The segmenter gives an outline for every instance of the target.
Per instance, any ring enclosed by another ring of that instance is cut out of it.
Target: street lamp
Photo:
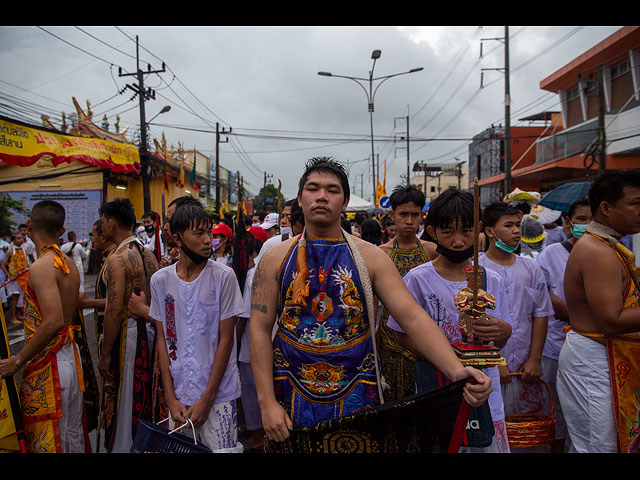
[[[381,57],[381,50],[373,50],[371,57],[373,61],[371,70],[369,72],[369,78],[363,78],[340,75],[335,75],[329,72],[320,71],[317,75],[324,76],[350,79],[362,87],[367,97],[368,106],[368,110],[370,114],[371,146],[373,181],[373,201],[375,202],[377,187],[377,177],[379,172],[376,171],[374,148],[373,118],[375,94],[382,83],[391,78],[397,76],[421,71],[424,67],[415,68],[408,71],[384,76],[375,78],[373,76],[376,61]],[[373,90],[373,83],[378,81],[380,82]],[[363,82],[368,82],[368,91],[366,87]]]
[[[150,124],[155,118],[161,114],[165,113],[171,110],[171,106],[169,105],[167,105],[163,107],[160,112],[159,112],[150,120],[145,123]]]

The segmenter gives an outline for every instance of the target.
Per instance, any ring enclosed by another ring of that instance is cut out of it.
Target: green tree
[[[0,196],[0,236],[10,235],[18,224],[10,219],[14,213],[20,213],[28,217],[30,215],[30,211],[24,206],[24,202],[22,201],[12,199],[7,193],[2,193]]]
[[[276,187],[272,184],[268,184],[260,190],[258,194],[254,197],[253,206],[254,210],[260,212],[272,211],[276,213],[278,204],[278,192]],[[284,206],[285,201],[283,196],[280,192],[280,197],[281,205]]]

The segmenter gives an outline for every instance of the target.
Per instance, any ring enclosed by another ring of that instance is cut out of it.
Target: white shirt
[[[501,351],[507,362],[507,366],[511,372],[517,372],[527,360],[530,354],[532,327],[532,318],[537,317],[547,317],[554,313],[543,273],[533,259],[516,255],[514,264],[507,266],[500,265],[490,260],[483,251],[479,256],[478,264],[496,272],[503,278],[509,306],[509,314],[512,320],[512,334],[506,344]]]
[[[170,361],[170,369],[173,380],[176,398],[186,405],[191,405],[200,398],[206,389],[210,376],[219,339],[219,324],[223,320],[243,314],[242,298],[233,269],[209,259],[197,278],[189,282],[180,279],[176,272],[176,264],[165,267],[157,271],[151,278],[151,302],[149,316],[162,323]],[[217,392],[215,402],[225,402],[239,397],[241,391],[239,375],[236,359],[236,344],[235,339],[227,367]]]
[[[84,292],[84,262],[88,255],[85,249],[80,243],[74,242],[67,242],[60,247],[62,252],[66,254],[72,258],[78,270],[80,278],[80,286],[79,291]],[[73,246],[73,252],[71,250]],[[73,244],[75,243],[75,247]]]
[[[564,301],[564,277],[567,261],[569,257],[569,251],[564,247],[562,243],[553,243],[542,250],[537,258],[537,263],[545,277],[549,291]],[[547,337],[543,352],[544,356],[557,360],[565,338],[563,328],[567,323],[558,319],[552,314],[548,316],[548,326]]]

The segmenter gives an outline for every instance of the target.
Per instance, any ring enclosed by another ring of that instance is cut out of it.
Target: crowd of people
[[[1,264],[7,279],[22,278],[11,289],[11,321],[24,323],[26,344],[17,355],[0,361],[0,376],[11,376],[22,369],[22,414],[29,451],[87,452],[87,407],[94,371],[102,386],[93,426],[103,433],[107,452],[130,452],[142,419],[195,435],[213,452],[267,451],[289,438],[292,429],[313,426],[425,391],[424,368],[434,368],[451,381],[465,380],[464,399],[474,409],[484,409],[489,442],[461,444],[459,452],[639,452],[639,416],[633,408],[640,372],[628,358],[638,358],[640,275],[628,241],[640,228],[640,172],[608,170],[593,182],[587,198],[578,199],[552,224],[543,224],[527,202],[496,201],[480,209],[471,193],[450,187],[432,201],[425,214],[425,196],[417,186],[397,186],[390,196],[390,213],[345,215],[350,193],[346,170],[330,157],[311,158],[298,184],[298,194],[277,213],[218,217],[207,213],[200,202],[187,195],[173,200],[164,215],[146,211],[139,222],[130,201],[121,198],[103,204],[92,230],[92,246],[100,256],[94,299],[84,294],[83,266],[87,253],[78,249],[74,233],[63,246],[65,211],[57,202],[40,201],[7,250]],[[507,414],[550,414],[552,401],[555,407],[555,439],[544,449],[510,446]],[[455,296],[467,287],[475,251],[483,278],[482,292],[488,300],[486,314],[463,326]],[[461,361],[451,344],[471,338],[499,349],[504,365],[473,368]],[[94,308],[98,361],[93,367],[83,357],[82,309]]]

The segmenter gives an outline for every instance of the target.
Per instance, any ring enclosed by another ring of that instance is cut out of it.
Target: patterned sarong
[[[308,294],[301,306],[294,301],[295,280],[298,275],[298,251],[301,242],[299,238],[291,247],[282,265],[279,279],[278,332],[273,342],[274,354],[274,387],[277,399],[290,416],[296,426],[305,427],[372,408],[381,402],[378,389],[375,354],[367,307],[359,273],[347,241],[343,239],[306,239],[306,264],[308,271]]]
[[[384,394],[385,400],[393,400],[411,395],[416,392],[414,366],[418,359],[416,355],[397,344],[394,331],[386,326],[390,313],[384,308],[381,314],[380,323],[376,335],[376,339],[382,374],[385,383]],[[408,249],[400,249],[395,238],[390,257],[402,277],[409,271],[416,266],[431,261],[418,239],[416,248]]]
[[[131,417],[132,429],[132,441],[137,431],[139,419],[152,420],[152,385],[154,381],[153,372],[153,359],[149,354],[149,340],[147,335],[146,322],[143,318],[134,318],[137,334],[136,338],[132,392],[133,396]],[[105,445],[107,451],[111,451],[116,436],[115,433],[122,389],[127,341],[127,328],[131,315],[127,307],[121,313],[120,333],[112,348],[110,370],[113,376],[113,381],[105,381],[103,388],[102,410],[100,424],[104,428],[105,434]],[[116,250],[127,243],[129,248],[142,248],[134,238],[130,237],[123,241]],[[144,258],[142,262],[144,267]]]

